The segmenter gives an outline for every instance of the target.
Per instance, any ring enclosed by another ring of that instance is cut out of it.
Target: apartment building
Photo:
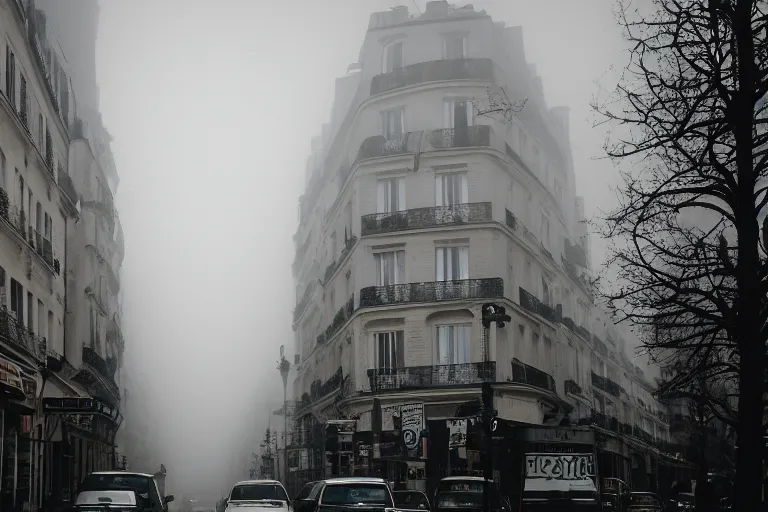
[[[605,433],[615,476],[646,480],[651,466],[630,445],[666,458],[669,430],[665,408],[653,398],[651,381],[629,356],[621,333],[594,304],[590,249],[582,199],[576,195],[567,107],[548,107],[534,65],[526,60],[521,27],[507,27],[481,11],[433,0],[423,14],[411,15],[406,6],[372,14],[359,59],[336,84],[336,97],[330,122],[313,141],[306,169],[306,189],[299,201],[299,226],[296,234],[294,327],[296,350],[296,431],[289,469],[310,479],[327,470],[317,427],[330,419],[357,419],[357,433],[370,431],[373,397],[381,401],[384,425],[392,425],[391,417],[405,404],[423,404],[424,423],[434,437],[432,422],[453,418],[479,399],[482,382],[493,382],[495,407],[500,418],[536,425],[592,424]],[[480,306],[488,301],[503,305],[513,320],[502,327],[482,328]],[[495,97],[505,96],[526,106],[514,116],[481,115]],[[424,460],[409,460],[409,474],[423,474]],[[431,452],[427,463],[453,465]]]
[[[0,405],[0,509],[37,509],[70,499],[75,486],[88,471],[114,467],[114,438],[120,422],[119,406],[120,394],[116,379],[123,347],[119,326],[119,269],[122,259],[122,234],[113,209],[108,182],[114,167],[104,171],[108,145],[81,120],[92,112],[76,101],[68,59],[45,12],[31,0],[0,0],[0,223],[0,387],[4,387]]]

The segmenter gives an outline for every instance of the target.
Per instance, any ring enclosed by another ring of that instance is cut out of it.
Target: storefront
[[[19,510],[31,508],[29,503],[35,503],[38,496],[42,448],[39,429],[34,428],[35,401],[37,389],[37,381],[33,375],[34,369],[28,368],[0,356],[0,510]]]
[[[69,501],[74,497],[77,485],[91,472],[116,469],[116,460],[114,439],[122,419],[117,409],[98,398],[80,397],[43,398],[43,411],[45,419],[45,433],[50,447],[46,455],[45,488],[48,503],[57,504]]]

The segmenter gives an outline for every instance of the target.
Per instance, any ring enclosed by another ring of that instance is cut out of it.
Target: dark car
[[[440,512],[478,512],[483,510],[485,481],[482,477],[457,476],[443,478],[439,483],[435,495],[432,510]],[[489,487],[490,512],[510,512],[510,507],[502,498],[494,482],[490,479],[488,483]]]
[[[423,492],[414,490],[405,490],[401,491],[393,491],[393,498],[395,506],[398,510],[411,510],[430,511],[430,503],[427,497]]]
[[[306,492],[306,497],[293,500],[293,512],[337,512],[345,509],[363,512],[385,512],[385,509],[394,508],[394,502],[389,485],[381,478],[339,478],[319,481],[315,483]],[[306,490],[302,489],[301,494]]]
[[[123,471],[112,471],[108,472],[95,472],[88,475],[79,487],[73,510],[80,512],[108,512],[112,511],[129,512],[168,512],[168,502],[173,501],[173,496],[163,496],[154,475],[143,473],[135,473]]]
[[[662,512],[663,508],[661,500],[656,494],[648,492],[632,492],[630,495],[630,503],[628,509],[629,512]]]

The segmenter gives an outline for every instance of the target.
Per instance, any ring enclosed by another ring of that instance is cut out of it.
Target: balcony
[[[60,187],[69,200],[74,204],[78,204],[79,196],[76,189],[72,179],[61,167],[58,174],[58,182]]]
[[[301,399],[296,406],[298,411],[305,409],[311,405],[337,390],[341,390],[346,379],[345,378],[341,367],[339,367],[335,373],[327,380],[324,383],[318,379],[313,382],[310,386],[310,392],[303,393]]]
[[[549,374],[530,365],[523,363],[515,358],[512,361],[512,376],[511,381],[517,383],[525,384],[542,389],[556,393],[556,386],[554,378]]]
[[[296,305],[293,318],[294,323],[297,322],[306,309],[314,292],[315,288],[315,281],[311,281],[298,304]]]
[[[482,202],[480,203],[466,203],[447,206],[441,206],[418,208],[388,213],[377,213],[362,216],[361,221],[362,236],[450,225],[457,225],[487,222],[492,220],[491,202]]]
[[[570,379],[564,382],[564,390],[566,394],[581,395],[582,393],[582,388],[574,380]]]
[[[386,138],[382,135],[377,135],[366,138],[362,143],[358,151],[357,160],[362,160],[403,154],[411,152],[414,149],[409,147],[410,132],[389,139]]]
[[[519,291],[520,298],[519,301],[522,308],[534,314],[536,314],[554,323],[559,323],[562,316],[558,309],[546,305],[533,295],[520,286]]]
[[[440,301],[486,299],[503,298],[503,278],[484,278],[482,279],[473,279],[399,284],[384,286],[374,286],[362,288],[360,298],[360,307],[374,307],[400,304],[434,302]]]
[[[422,62],[400,68],[388,73],[381,74],[373,77],[370,89],[371,96],[406,87],[425,83],[452,80],[464,80],[491,81],[494,77],[492,60],[488,59],[450,59]]]
[[[371,392],[377,392],[387,390],[401,390],[470,385],[496,381],[496,362],[479,362],[462,364],[427,366],[418,366],[393,369],[368,369],[368,375]]]
[[[12,347],[22,350],[41,361],[44,361],[47,355],[47,342],[46,338],[37,336],[29,330],[21,323],[17,321],[14,313],[8,310],[3,306],[0,310],[0,341]]]
[[[354,312],[354,294],[336,313],[333,320],[326,330],[317,337],[316,343],[320,345],[331,339],[347,321],[351,317]]]
[[[472,147],[491,147],[491,127],[488,125],[470,126],[433,130],[429,132],[425,132],[425,139],[426,145],[422,151],[430,151],[442,149],[448,149]]]
[[[99,355],[93,348],[84,346],[82,350],[82,359],[84,364],[88,365],[98,372],[103,377],[109,381],[114,382],[114,375],[116,371],[116,366],[111,357],[110,360],[106,360]]]
[[[621,392],[624,391],[622,387],[609,378],[600,376],[593,372],[591,373],[592,385],[595,387],[615,397],[620,397]]]

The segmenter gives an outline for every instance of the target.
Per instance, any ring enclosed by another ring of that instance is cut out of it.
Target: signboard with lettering
[[[0,358],[0,385],[3,385],[6,389],[11,398],[24,400],[26,397],[24,390],[20,368],[15,364],[5,359]]]
[[[403,440],[407,449],[411,450],[416,448],[419,443],[419,438],[421,431],[424,427],[424,405],[420,403],[418,404],[409,404],[401,406],[401,427]]]
[[[581,480],[595,477],[595,465],[593,453],[570,454],[528,453],[525,457],[526,459],[526,478],[544,478],[562,480]]]

